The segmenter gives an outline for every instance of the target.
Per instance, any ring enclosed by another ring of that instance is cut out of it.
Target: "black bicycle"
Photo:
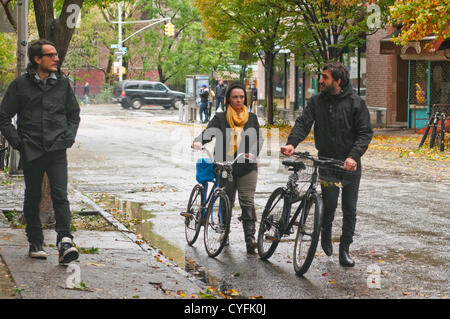
[[[354,173],[343,169],[344,162],[328,158],[319,158],[306,153],[295,152],[292,159],[287,159],[282,162],[292,173],[289,177],[286,187],[276,188],[269,197],[262,215],[258,235],[258,255],[265,260],[269,259],[275,251],[282,238],[294,234],[296,230],[293,259],[293,264],[296,274],[301,275],[307,272],[313,260],[319,240],[323,211],[323,204],[321,196],[316,189],[319,180],[323,183],[340,185],[341,181],[348,180]],[[301,202],[293,214],[292,205]]]
[[[221,181],[227,179],[232,181],[232,166],[244,153],[237,155],[234,161],[228,162],[220,162],[214,161],[214,170],[215,176],[212,187],[208,195],[208,183],[196,184],[192,190],[189,199],[186,212],[180,213],[185,219],[185,234],[188,245],[192,246],[196,241],[200,232],[201,226],[204,226],[204,242],[207,253],[210,257],[216,257],[222,250],[226,244],[230,230],[231,216],[231,206],[230,201],[225,191],[225,187],[221,187]],[[210,153],[205,149],[212,160],[213,158]]]

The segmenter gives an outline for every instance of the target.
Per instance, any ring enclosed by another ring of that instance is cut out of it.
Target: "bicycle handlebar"
[[[233,161],[229,161],[221,162],[216,161],[210,151],[205,147],[204,146],[200,149],[194,149],[191,144],[191,148],[194,150],[202,151],[206,152],[208,156],[215,164],[224,165],[232,165],[241,157],[247,155],[244,153],[239,153]]]
[[[316,157],[312,156],[309,152],[294,152],[294,154],[292,155],[302,158],[311,160],[321,166],[331,165],[338,166],[343,169],[345,169],[344,167],[344,163],[343,161],[331,158],[321,157]]]

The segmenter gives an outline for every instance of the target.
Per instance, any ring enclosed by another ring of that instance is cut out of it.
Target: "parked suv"
[[[177,108],[184,103],[185,97],[185,93],[171,90],[161,82],[156,82],[132,80],[126,80],[124,81],[118,82],[113,91],[112,103],[121,103],[123,108],[128,109],[128,108],[139,109],[144,105],[160,105],[167,109],[171,107]]]

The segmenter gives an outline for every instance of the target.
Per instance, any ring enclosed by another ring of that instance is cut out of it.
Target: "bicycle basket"
[[[214,181],[215,176],[214,171],[214,163],[208,158],[201,158],[197,160],[196,167],[196,179],[198,183],[202,184],[206,182],[210,182]]]
[[[324,166],[319,168],[319,178],[322,183],[334,185],[339,184],[343,186],[351,182],[356,174],[356,172],[352,171],[346,170],[342,167],[337,166],[333,165],[331,166]]]

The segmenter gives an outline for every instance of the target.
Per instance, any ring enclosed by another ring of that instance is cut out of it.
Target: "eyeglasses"
[[[58,53],[48,53],[40,55],[43,56],[47,56],[52,59],[54,59],[58,57]]]

